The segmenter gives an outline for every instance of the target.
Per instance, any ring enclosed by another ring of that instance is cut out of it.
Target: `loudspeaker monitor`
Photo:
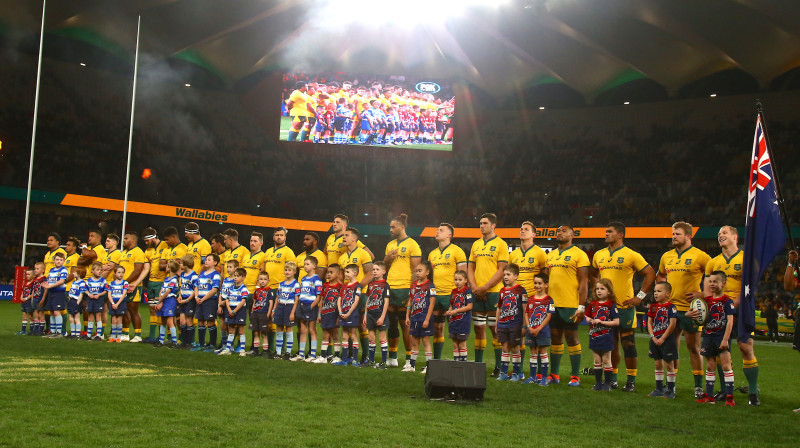
[[[425,379],[425,393],[428,398],[449,398],[482,401],[486,387],[486,364],[481,362],[466,362],[446,360],[430,360],[427,364]]]

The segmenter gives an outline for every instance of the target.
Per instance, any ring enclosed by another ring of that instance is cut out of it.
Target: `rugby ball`
[[[706,302],[701,298],[696,298],[691,301],[689,308],[689,311],[697,311],[700,315],[692,319],[697,326],[704,324],[707,318],[708,314],[708,308]]]

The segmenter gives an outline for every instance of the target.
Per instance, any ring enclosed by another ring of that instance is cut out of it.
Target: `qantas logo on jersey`
[[[191,209],[176,207],[175,216],[187,218],[191,218],[214,221],[226,222],[228,219],[228,215],[213,211],[205,210]]]

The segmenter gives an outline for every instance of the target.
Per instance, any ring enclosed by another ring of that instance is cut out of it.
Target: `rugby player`
[[[707,279],[713,272],[723,272],[726,277],[723,293],[733,301],[734,306],[738,311],[740,299],[743,262],[743,251],[738,248],[738,230],[732,226],[722,226],[718,233],[718,242],[721,248],[721,253],[712,259],[705,268],[705,275]],[[750,334],[737,334],[737,341],[742,356],[743,372],[748,381],[748,403],[752,406],[760,406],[760,401],[758,391],[758,364],[754,352],[753,340]],[[708,285],[704,285],[704,294],[707,298],[712,295]],[[717,361],[717,365],[721,370],[721,362]],[[719,397],[724,400],[724,393]],[[720,378],[724,378],[721,373]]]
[[[304,236],[302,246],[304,251],[297,255],[296,262],[298,266],[304,266],[305,259],[309,256],[314,256],[317,260],[317,266],[315,272],[317,276],[321,279],[325,278],[325,274],[327,266],[327,257],[322,250],[318,249],[319,239],[319,235],[315,232],[308,231]],[[300,269],[298,280],[300,283],[307,274],[304,269]]]
[[[405,324],[406,306],[414,270],[421,260],[421,250],[417,242],[407,236],[406,230],[408,218],[406,214],[401,214],[390,221],[390,233],[393,239],[387,244],[385,253],[384,262],[387,272],[387,282],[390,286],[388,339],[390,358],[387,362],[387,367],[396,367],[399,338],[398,323],[402,321],[401,328],[406,356],[405,370],[410,364],[411,347],[410,342],[409,329]]]
[[[296,258],[294,253],[286,244],[286,238],[288,231],[283,227],[276,227],[273,232],[273,240],[274,246],[265,251],[264,264],[263,270],[267,272],[269,279],[268,288],[277,292],[279,284],[285,279],[285,274],[284,270],[286,262],[296,262]],[[268,339],[269,347],[276,348],[275,339],[275,325],[272,321],[269,328]]]
[[[149,276],[146,290],[146,294],[149,308],[149,335],[143,342],[152,343],[156,342],[156,329],[160,324],[157,315],[158,298],[160,294],[160,290],[166,273],[161,268],[161,261],[169,248],[167,243],[159,239],[156,229],[149,227],[143,230],[143,237],[146,247],[145,256],[149,264]]]
[[[573,244],[574,230],[571,225],[561,225],[556,230],[557,247],[548,254],[547,262],[550,288],[549,293],[555,305],[555,312],[550,320],[551,338],[551,371],[547,382],[555,384],[560,383],[559,367],[564,351],[564,339],[567,343],[571,366],[569,385],[575,387],[580,386],[579,374],[582,348],[577,333],[578,322],[583,321],[588,291],[588,282],[590,262],[585,252]]]
[[[288,141],[296,141],[299,133],[300,141],[304,141],[308,138],[309,124],[309,117],[314,117],[316,112],[312,103],[312,98],[307,94],[308,90],[308,84],[304,81],[298,81],[294,90],[287,101],[287,109],[292,119],[291,127],[288,133]]]
[[[467,262],[466,255],[460,247],[452,243],[454,231],[453,226],[447,223],[441,223],[437,229],[435,237],[439,247],[429,253],[428,258],[433,270],[433,283],[437,293],[434,309],[434,359],[441,359],[444,342],[445,313],[450,307],[451,292],[455,289],[454,276],[457,270],[467,271]]]
[[[338,264],[341,266],[356,265],[360,268],[355,280],[361,285],[362,293],[367,293],[367,287],[372,278],[372,256],[364,249],[359,247],[358,243],[360,237],[360,233],[356,228],[348,227],[345,231],[343,238],[343,242],[346,252],[341,255]],[[353,359],[357,362],[362,363],[368,358],[367,354],[368,348],[368,333],[365,323],[360,318],[360,340],[359,342],[362,347],[362,357],[360,359]],[[359,316],[364,316],[364,309],[366,305],[365,300],[358,300]]]
[[[495,232],[498,217],[492,213],[484,213],[480,218],[479,225],[480,231],[483,237],[473,243],[468,261],[468,281],[474,297],[473,312],[473,321],[475,332],[475,362],[482,362],[486,343],[486,326],[488,325],[492,336],[495,359],[495,367],[491,377],[499,376],[502,352],[501,346],[497,338],[496,321],[496,308],[499,297],[499,292],[502,287],[503,272],[508,262],[509,251],[506,242],[497,236]]]
[[[349,225],[349,219],[346,215],[338,214],[333,217],[332,228],[333,234],[329,235],[325,247],[325,253],[328,261],[327,265],[338,264],[342,254],[346,252],[346,249],[343,242],[343,236],[346,229]],[[366,251],[371,259],[374,259],[374,254],[360,241],[358,241],[357,245]],[[343,270],[345,266],[341,266]]]
[[[613,329],[614,343],[611,358],[612,365],[611,388],[618,388],[617,375],[620,359],[620,344],[625,357],[627,379],[622,391],[633,392],[638,371],[638,355],[635,343],[634,331],[637,327],[636,308],[646,296],[652,287],[656,276],[655,271],[639,253],[627,247],[624,242],[626,227],[622,222],[612,222],[607,225],[605,233],[605,242],[609,246],[599,250],[593,255],[590,284],[596,284],[598,278],[611,280],[617,302],[616,306],[619,317],[619,325]],[[633,282],[634,273],[645,277],[638,293],[634,296]]]
[[[250,252],[244,259],[240,267],[246,270],[246,276],[244,281],[244,285],[250,293],[246,297],[245,309],[248,316],[250,315],[257,286],[259,273],[264,269],[266,254],[262,251],[263,243],[263,234],[259,232],[253,231],[250,236],[249,244]],[[254,343],[257,339],[258,331],[251,331],[251,345],[249,352],[253,352]]]
[[[119,264],[124,270],[124,279],[128,284],[128,290],[125,299],[127,311],[123,317],[123,331],[121,337],[121,341],[129,341],[133,343],[142,342],[141,333],[141,329],[142,323],[138,308],[142,298],[142,283],[149,274],[149,262],[143,251],[138,246],[138,234],[133,231],[128,231],[124,234],[123,241],[123,246],[124,250],[121,253]],[[131,339],[128,332],[130,323],[133,323],[134,329],[134,337]]]
[[[212,252],[211,246],[207,240],[201,236],[199,226],[196,222],[187,222],[184,227],[184,234],[187,241],[187,254],[192,256],[194,260],[194,264],[193,271],[198,274],[203,271],[204,258]]]
[[[711,260],[706,253],[691,245],[692,229],[691,224],[684,222],[675,222],[672,227],[672,243],[675,248],[662,255],[657,276],[657,282],[667,281],[672,287],[670,302],[676,307],[678,324],[676,331],[679,345],[682,332],[686,334],[686,343],[689,353],[694,381],[695,398],[700,398],[703,393],[704,366],[700,354],[701,335],[698,331],[698,327],[686,313],[692,300],[696,298],[703,298],[702,286],[706,267]],[[680,360],[675,360],[676,373]]]

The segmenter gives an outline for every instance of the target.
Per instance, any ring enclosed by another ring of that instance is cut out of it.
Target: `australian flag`
[[[769,264],[778,253],[784,249],[786,239],[778,202],[772,164],[764,131],[764,125],[759,115],[757,121],[754,139],[748,188],[748,196],[742,280],[742,288],[738,314],[738,335],[741,340],[748,340],[750,334],[755,328],[755,299],[759,280]]]

